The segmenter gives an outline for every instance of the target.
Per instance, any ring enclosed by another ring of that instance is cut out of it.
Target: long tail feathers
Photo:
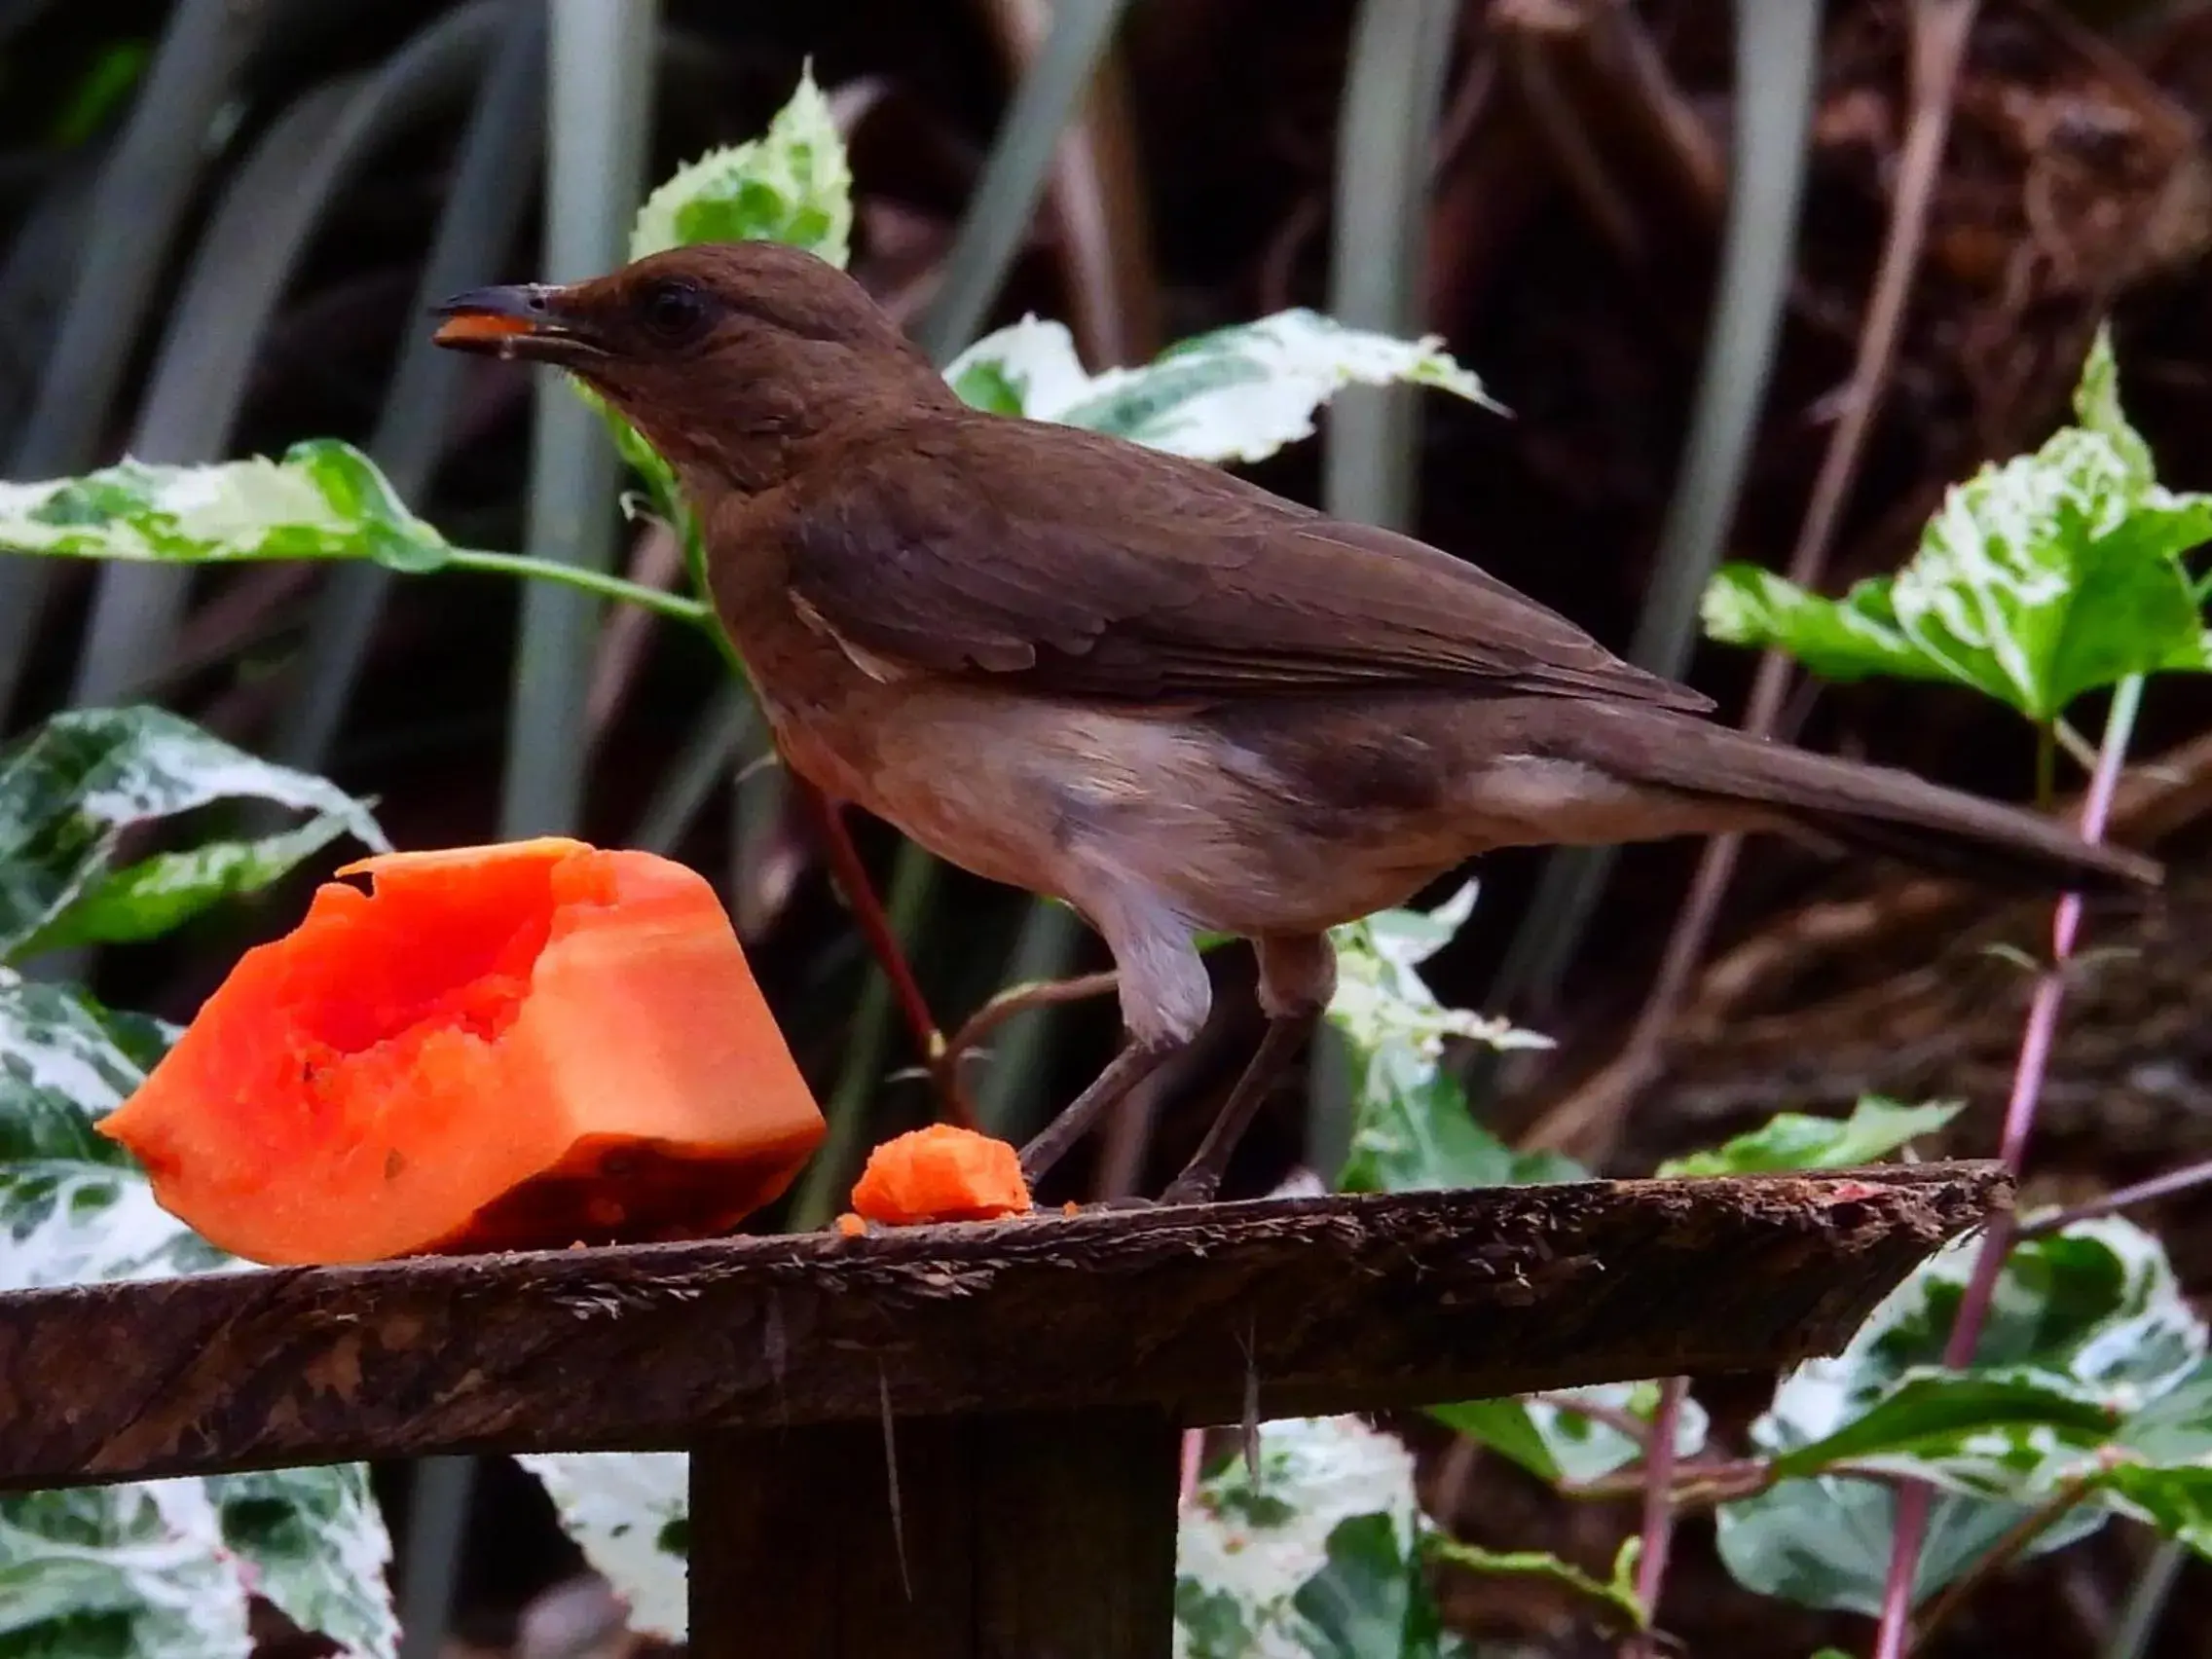
[[[1854,762],[1753,738],[1709,720],[1637,710],[1617,729],[1584,727],[1606,753],[1584,756],[1646,781],[1690,793],[1774,808],[1780,817],[1817,837],[1991,885],[2051,891],[2098,892],[2157,887],[2164,873],[2157,861],[2118,846],[2092,844],[2052,819],[1929,783],[1907,772]]]

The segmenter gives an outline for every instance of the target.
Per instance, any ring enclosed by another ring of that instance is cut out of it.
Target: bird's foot
[[[1161,1194],[1158,1201],[1161,1205],[1187,1205],[1211,1203],[1214,1199],[1221,1182],[1221,1171],[1194,1163],[1177,1176]]]

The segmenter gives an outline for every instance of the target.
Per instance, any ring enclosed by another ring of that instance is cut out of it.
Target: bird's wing
[[[1462,561],[1406,536],[1328,519],[1207,465],[1070,428],[979,415],[918,424],[805,480],[788,519],[789,587],[800,610],[866,659],[888,668],[990,678],[1047,694],[1142,703],[1353,687],[1433,687],[1618,699],[1698,713],[1714,707],[1702,694],[1624,663],[1570,622]]]

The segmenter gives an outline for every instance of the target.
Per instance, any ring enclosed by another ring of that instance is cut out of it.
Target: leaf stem
[[[2022,1034],[1999,1152],[2008,1170],[2017,1175],[2023,1162],[2050,1055],[2066,982],[2064,966],[2071,955],[2083,909],[2079,893],[2067,893],[2054,907],[2051,965],[2039,978]],[[1931,1503],[1927,1486],[1916,1483],[1899,1493],[1874,1659],[1900,1659],[1908,1648],[1911,1594]],[[2141,704],[2145,679],[2132,675],[2116,686],[2092,777],[2083,803],[2080,833],[2090,843],[2101,841]],[[1955,1370],[1972,1360],[2003,1266],[2015,1236],[2015,1225],[2009,1213],[1992,1220],[1978,1252],[1944,1352],[1944,1363]]]
[[[2180,1194],[2212,1182],[2212,1160],[2205,1159],[2076,1205],[2044,1212],[2017,1225],[2016,1236],[2022,1239],[2043,1236],[2083,1221],[2098,1218],[2137,1204]]]
[[[1946,1587],[1935,1600],[1915,1638],[1923,1643],[1997,1574],[2020,1557],[2039,1538],[2083,1499],[2094,1477],[2083,1476],[2066,1481],[2050,1498],[2033,1510],[1993,1544],[1966,1573]]]
[[[980,1048],[1006,1021],[1027,1011],[1060,1006],[1113,992],[1119,986],[1119,971],[1107,970],[1075,977],[1019,982],[998,991],[970,1015],[945,1043],[936,1061],[943,1093],[967,1109],[961,1070],[964,1061]]]
[[[636,583],[610,573],[528,555],[456,548],[439,569],[458,569],[545,580],[599,597],[633,604],[671,619],[714,633],[712,610],[703,601]]]

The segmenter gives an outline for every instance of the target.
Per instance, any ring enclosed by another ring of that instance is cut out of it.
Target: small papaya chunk
[[[97,1125],[146,1165],[158,1202],[221,1248],[265,1264],[340,1263],[413,1254],[699,1236],[721,1233],[782,1193],[823,1137],[826,1123],[757,988],[723,907],[702,876],[665,858],[555,838],[367,858],[338,872],[369,876],[368,892],[341,880],[320,886],[297,929],[246,952],[133,1096]]]
[[[993,1219],[1029,1211],[1032,1206],[1015,1149],[1008,1143],[955,1125],[937,1124],[894,1137],[874,1148],[852,1194],[853,1212],[867,1220],[892,1225]]]

